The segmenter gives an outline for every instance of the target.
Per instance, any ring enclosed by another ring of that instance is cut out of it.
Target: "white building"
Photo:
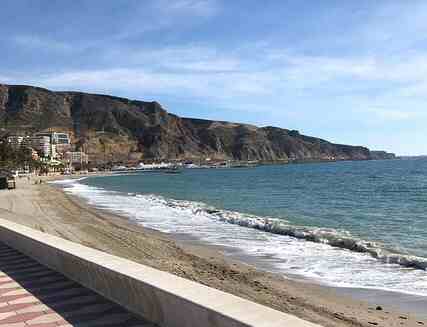
[[[70,150],[71,148],[71,144],[69,136],[67,133],[49,132],[41,132],[34,135],[39,136],[46,136],[50,138],[50,140],[51,144],[55,145],[56,149],[55,149],[57,153],[65,153],[65,152]]]
[[[15,149],[17,149],[22,145],[24,138],[23,136],[11,136],[7,137],[7,142]]]
[[[83,152],[79,151],[71,152],[70,151],[65,153],[65,157],[64,157],[67,162],[73,165],[78,164],[87,164],[89,160],[88,155]]]
[[[35,149],[42,157],[49,157],[53,159],[60,157],[59,153],[60,154],[71,150],[71,145],[69,136],[65,133],[48,132],[46,133],[35,133],[33,137],[27,136],[9,136],[7,139],[8,143],[16,150],[22,146]]]
[[[69,145],[70,143],[70,139],[68,134],[64,133],[53,133],[52,135],[53,143],[58,144],[65,145]]]
[[[36,133],[35,136],[46,136],[50,138],[52,143],[57,144],[70,144],[70,140],[69,135],[65,133],[51,132],[38,132],[40,133]]]
[[[52,151],[50,137],[46,136],[33,136],[31,139],[31,144],[34,149],[38,151],[41,155],[41,156],[46,157],[51,156],[52,158],[52,152],[56,153],[56,151]]]

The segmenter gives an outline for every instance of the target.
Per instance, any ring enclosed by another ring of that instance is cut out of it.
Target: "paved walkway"
[[[130,313],[123,308],[70,280],[62,275],[51,270],[15,250],[0,243],[0,326],[17,327],[31,326],[36,327],[72,326],[79,327],[122,327],[154,327],[156,326]]]

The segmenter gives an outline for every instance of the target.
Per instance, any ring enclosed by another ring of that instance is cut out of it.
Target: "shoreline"
[[[357,301],[365,302],[374,307],[380,304],[389,308],[393,311],[408,312],[411,314],[415,314],[418,318],[427,319],[427,296],[423,296],[409,293],[398,292],[384,289],[374,288],[352,287],[342,287],[331,285],[317,281],[301,275],[290,275],[286,273],[280,272],[270,264],[269,258],[259,257],[255,257],[242,253],[238,250],[213,244],[185,235],[167,234],[179,244],[188,250],[188,247],[203,248],[211,248],[216,251],[227,252],[222,254],[226,257],[226,260],[240,263],[269,274],[276,275],[286,280],[311,287],[318,287],[331,290],[339,296],[348,297]]]
[[[416,317],[412,314],[392,312],[393,301],[386,302],[391,292],[361,289],[348,289],[317,285],[308,280],[288,278],[270,272],[257,269],[258,263],[248,264],[237,254],[231,254],[223,248],[181,235],[167,234],[145,228],[126,218],[90,206],[82,199],[67,194],[58,188],[50,185],[30,185],[22,180],[17,190],[10,192],[0,192],[0,207],[6,218],[55,235],[154,267],[248,299],[326,326],[371,326],[377,324],[381,326],[419,326],[427,323],[426,317]],[[408,301],[403,294],[397,293],[392,297],[395,303],[397,299]],[[418,302],[409,302],[407,308],[399,307],[399,311],[410,309]],[[375,310],[377,306],[381,306],[384,310]],[[415,312],[423,312],[419,307]],[[421,301],[420,307],[425,304]],[[33,219],[28,219],[30,214]]]

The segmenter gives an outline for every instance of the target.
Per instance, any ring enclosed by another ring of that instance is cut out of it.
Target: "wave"
[[[128,193],[125,195],[147,199],[153,204],[161,205],[178,210],[188,210],[194,215],[203,215],[210,219],[231,224],[254,229],[272,234],[283,235],[311,242],[328,245],[332,247],[349,250],[353,252],[369,254],[372,257],[386,264],[395,264],[406,268],[410,268],[427,271],[427,258],[399,253],[390,249],[385,248],[381,243],[363,240],[353,236],[348,231],[317,227],[301,226],[290,224],[288,220],[269,217],[263,217],[234,211],[219,209],[207,205],[203,203],[191,201],[168,199],[158,195],[143,195],[132,193]],[[81,185],[79,182],[87,178],[85,177],[75,179],[68,179],[51,182],[57,184],[61,184],[66,187]]]
[[[128,193],[125,195],[148,200],[153,204],[160,205],[178,210],[190,211],[192,215],[203,215],[208,218],[214,220],[257,230],[273,234],[283,235],[311,242],[323,244],[333,247],[348,250],[353,252],[369,254],[372,257],[386,264],[395,264],[406,268],[410,268],[427,271],[427,258],[399,253],[390,249],[385,248],[381,243],[363,240],[353,236],[348,231],[329,228],[325,228],[305,226],[301,226],[290,224],[288,220],[269,217],[263,217],[234,211],[219,209],[200,202],[181,200],[168,199],[158,195],[143,195],[132,193]],[[61,184],[66,187],[80,185],[79,181],[87,179],[84,177],[77,179],[69,179],[57,181],[52,183]]]
[[[298,226],[285,219],[247,214],[235,211],[219,209],[202,202],[170,199],[159,195],[135,193],[130,193],[125,185],[115,192],[80,180],[56,182],[68,193],[82,198],[90,205],[119,214],[145,227],[172,234],[194,237],[206,243],[222,246],[224,255],[234,257],[266,270],[286,276],[302,276],[318,283],[335,287],[350,287],[390,291],[427,297],[427,258],[410,256],[376,242],[371,242],[354,237],[349,231],[307,226]]]
[[[161,201],[164,205],[178,209],[190,209],[194,215],[204,214],[214,219],[231,224],[254,229],[274,234],[284,235],[316,243],[326,244],[334,247],[348,250],[360,253],[366,253],[386,264],[396,264],[408,268],[427,270],[427,258],[426,258],[394,252],[385,248],[380,243],[362,240],[352,236],[348,231],[340,231],[330,228],[323,228],[291,225],[288,221],[281,219],[267,217],[263,217],[226,210],[222,210],[200,203],[188,201],[182,201],[167,199],[155,195],[151,195],[151,200],[157,202]]]
[[[218,209],[201,202],[169,199],[158,195],[111,191],[74,180],[59,182],[66,192],[83,198],[91,205],[117,213],[146,227],[168,233],[195,237],[208,243],[223,246],[225,255],[237,255],[240,259],[248,257],[250,262],[254,262],[262,269],[266,269],[276,273],[286,273],[290,276],[300,275],[323,284],[339,287],[350,287],[380,289],[416,295],[427,296],[427,287],[426,258],[410,256],[388,249],[380,243],[370,242],[358,239],[345,230],[340,230],[294,225],[287,220],[270,217],[262,217],[234,211]]]

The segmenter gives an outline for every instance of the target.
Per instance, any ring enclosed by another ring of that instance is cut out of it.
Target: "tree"
[[[24,146],[21,146],[15,149],[5,138],[0,141],[0,167],[7,169],[34,169],[39,167],[39,162],[38,162],[32,158],[32,149]]]

